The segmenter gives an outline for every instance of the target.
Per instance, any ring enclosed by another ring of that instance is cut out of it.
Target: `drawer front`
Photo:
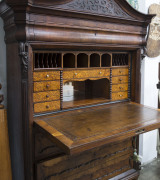
[[[108,179],[127,170],[131,168],[129,164],[129,160],[133,153],[132,142],[132,140],[129,140],[129,142],[125,141],[114,145],[110,144],[108,146],[104,146],[90,150],[74,156],[66,156],[66,155],[57,157],[57,158],[42,162],[37,164],[37,179],[40,180],[48,179],[53,180],[76,180],[74,179],[81,180],[85,179],[89,180],[98,179],[104,179],[102,178]]]
[[[80,70],[74,71],[76,70],[72,71],[63,71],[63,79],[81,79],[91,77],[96,77],[96,78],[109,76],[110,74],[110,70],[108,69],[97,69],[95,70]]]
[[[33,101],[34,103],[37,102],[49,101],[58,100],[60,99],[60,91],[58,90],[56,91],[50,91],[44,92],[34,93],[33,96]]]
[[[59,90],[60,88],[60,81],[48,81],[44,82],[34,82],[34,92],[49,91],[55,90]]]
[[[53,71],[49,72],[33,72],[33,81],[42,81],[55,80],[59,80],[60,78],[60,71]]]
[[[51,111],[55,110],[59,110],[60,108],[60,101],[54,101],[50,102],[38,103],[34,104],[34,112],[37,113]]]
[[[128,76],[120,76],[118,77],[112,77],[112,84],[116,84],[127,83],[128,81]]]
[[[128,83],[124,83],[126,84],[120,84],[112,85],[112,92],[124,91],[128,91]]]
[[[112,100],[116,100],[127,99],[128,97],[128,92],[126,91],[127,92],[122,92],[112,93]]]
[[[113,76],[117,76],[128,75],[129,71],[128,68],[119,68],[117,69],[118,68],[112,70],[112,74]]]

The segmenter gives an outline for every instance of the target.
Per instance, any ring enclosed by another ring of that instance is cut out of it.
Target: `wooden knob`
[[[77,73],[74,74],[77,75]]]
[[[46,87],[47,88],[49,88],[51,86],[47,84]]]
[[[48,110],[50,106],[48,105],[46,105],[46,107]]]
[[[102,72],[99,72],[99,74],[102,74]]]
[[[119,89],[123,89],[120,85]]]
[[[121,69],[119,72],[120,73],[122,73]]]
[[[46,77],[47,78],[51,77],[47,74]]]
[[[121,97],[124,95],[119,95]]]
[[[49,98],[49,95],[46,95],[46,98]]]
[[[122,79],[119,79],[119,81],[122,81]]]

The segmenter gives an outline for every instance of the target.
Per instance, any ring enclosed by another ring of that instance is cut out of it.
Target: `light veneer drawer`
[[[72,70],[63,71],[63,79],[81,79],[91,77],[89,78],[94,77],[98,78],[101,77],[106,77],[110,76],[110,69],[95,69],[93,70],[78,70],[70,71]]]
[[[128,89],[128,83],[124,83],[126,84],[120,84],[112,85],[112,92],[125,91],[129,90]]]
[[[60,90],[56,90],[58,91],[52,91],[42,92],[34,93],[33,96],[33,101],[34,103],[37,102],[49,101],[58,100],[60,99]]]
[[[112,72],[112,76],[117,76],[128,75],[129,71],[128,68],[118,68],[114,69],[113,67]]]
[[[41,82],[34,82],[34,92],[38,92],[47,91],[59,90],[60,88],[60,81],[45,81]]]
[[[127,77],[129,76],[121,76],[117,77],[112,77],[112,84],[116,84],[127,83],[129,78]]]
[[[59,80],[60,78],[60,71],[50,71],[46,72],[33,72],[33,81],[46,81],[53,80],[51,81],[55,80]]]
[[[124,92],[122,92],[112,93],[112,100],[116,101],[115,100],[127,99],[128,97],[128,92],[126,91]]]
[[[60,101],[52,101],[50,102],[38,103],[34,104],[34,112],[36,113],[45,112],[49,111],[60,110]]]

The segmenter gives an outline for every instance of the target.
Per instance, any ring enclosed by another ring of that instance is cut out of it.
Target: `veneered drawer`
[[[53,80],[51,81],[55,80],[59,80],[60,78],[60,71],[50,71],[46,72],[33,72],[33,81],[46,81]]]
[[[128,68],[119,68],[117,69],[118,68],[112,70],[112,76],[117,76],[128,75],[129,72]]]
[[[60,108],[60,101],[52,101],[50,102],[38,103],[34,104],[34,112],[37,113],[50,111],[59,110]]]
[[[124,83],[126,84],[120,84],[112,85],[112,92],[125,91],[129,90],[128,89],[128,83]]]
[[[112,93],[112,100],[116,100],[127,99],[128,97],[128,92],[126,91],[124,92],[122,92]]]
[[[42,92],[34,93],[33,96],[33,102],[39,102],[48,101],[59,100],[60,98],[60,91],[58,90],[56,91],[52,91]]]
[[[101,77],[105,77],[110,75],[110,69],[95,69],[93,70],[78,70],[70,71],[72,70],[64,71],[63,72],[63,79],[81,79],[91,77],[97,77],[95,78]]]
[[[41,82],[34,82],[34,92],[49,91],[55,90],[59,90],[60,88],[60,81],[45,81]]]
[[[116,84],[127,83],[128,81],[128,76],[120,76],[118,77],[112,77],[112,84]]]

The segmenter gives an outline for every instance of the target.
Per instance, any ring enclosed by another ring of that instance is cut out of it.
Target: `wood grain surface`
[[[9,141],[8,132],[7,119],[7,115],[6,110],[2,109],[0,109],[0,179],[5,180],[12,180],[11,164],[10,155]]]
[[[78,110],[74,112],[69,112],[59,115],[52,115],[44,117],[38,117],[34,119],[35,125],[45,130],[46,134],[50,135],[55,143],[63,149],[66,153],[73,154],[82,152],[89,149],[109,143],[124,139],[127,137],[132,137],[140,134],[154,129],[160,127],[160,112],[154,109],[143,106],[138,105],[134,103],[124,103],[123,105],[121,104],[113,105],[109,107],[105,106],[98,107],[86,110]]]
[[[60,78],[60,71],[49,71],[45,72],[46,71],[42,72],[33,72],[33,81],[46,81],[53,80],[51,81],[55,80],[59,80]]]
[[[34,87],[34,92],[38,92],[47,91],[59,90],[60,88],[60,81],[43,81],[41,82],[34,82],[34,86],[33,89]]]

